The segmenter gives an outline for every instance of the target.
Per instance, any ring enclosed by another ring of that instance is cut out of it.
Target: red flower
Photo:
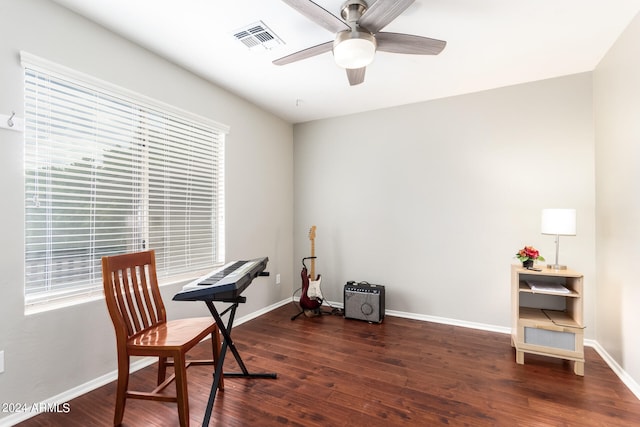
[[[524,248],[519,250],[516,256],[520,261],[526,261],[530,259],[533,260],[537,260],[544,261],[544,258],[540,256],[539,251],[533,247],[531,246],[525,246]]]

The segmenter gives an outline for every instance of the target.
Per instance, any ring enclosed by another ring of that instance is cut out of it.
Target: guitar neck
[[[311,258],[312,256],[310,263],[310,276],[311,280],[315,280],[316,275],[315,272],[315,240],[311,238]]]

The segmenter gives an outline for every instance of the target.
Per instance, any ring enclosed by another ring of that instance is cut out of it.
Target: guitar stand
[[[227,308],[221,313],[219,313],[212,301],[206,300],[205,302],[215,321],[223,337],[223,342],[219,356],[215,367],[214,378],[202,425],[204,427],[208,427],[219,383],[222,375],[229,378],[260,378],[277,379],[277,373],[250,373],[247,369],[230,335],[238,304],[246,302],[246,297],[240,296],[236,298],[228,300],[224,300],[220,301],[233,304]],[[223,365],[227,350],[230,349],[234,357],[242,372],[223,373]],[[227,325],[225,326],[221,317],[228,312],[230,313]]]
[[[300,305],[299,307],[300,311],[296,314],[291,317],[291,321],[295,320],[298,317],[302,314],[305,314],[306,317],[317,317],[323,314],[332,314],[328,312],[324,312],[321,310],[322,302],[324,300],[320,300],[320,306],[314,309],[303,309]],[[316,255],[311,257],[306,257],[302,258],[303,272],[302,274],[305,275],[307,270],[305,260],[310,259],[317,259]],[[311,312],[311,315],[307,314],[307,313]]]
[[[308,310],[300,309],[302,310],[293,316],[291,318],[292,322],[294,320],[302,314],[305,314],[306,317],[315,317],[320,316],[323,314],[331,314],[331,313],[320,310],[320,308],[316,308],[318,309]],[[311,315],[307,315],[307,312],[313,312],[314,314],[310,316]]]
[[[302,310],[296,314],[293,316],[292,316],[290,320],[292,321],[294,320],[302,314],[304,313],[304,310]]]

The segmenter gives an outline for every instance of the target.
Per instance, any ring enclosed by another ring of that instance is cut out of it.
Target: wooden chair
[[[153,250],[143,252],[102,257],[103,283],[107,307],[115,329],[117,347],[118,369],[117,391],[114,424],[116,426],[122,423],[127,398],[177,402],[180,426],[189,426],[189,417],[186,369],[189,365],[214,365],[220,354],[220,334],[217,326],[211,317],[193,318],[167,321],[165,308],[159,290],[156,273],[155,254]],[[130,360],[130,356],[149,356],[158,357],[157,387],[152,392],[129,391],[128,387]],[[213,356],[212,360],[186,360],[186,353],[208,335],[211,335]],[[176,396],[159,393],[175,379],[176,388]],[[174,366],[174,374],[166,378],[166,366]],[[222,380],[218,389],[223,390]]]

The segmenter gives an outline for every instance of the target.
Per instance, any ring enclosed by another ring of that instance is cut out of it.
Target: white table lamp
[[[576,235],[576,209],[542,209],[541,229],[541,233],[544,234],[556,235],[556,249],[555,264],[550,264],[546,267],[559,270],[568,268],[564,265],[560,265],[558,262],[559,244],[559,235],[572,236]]]

